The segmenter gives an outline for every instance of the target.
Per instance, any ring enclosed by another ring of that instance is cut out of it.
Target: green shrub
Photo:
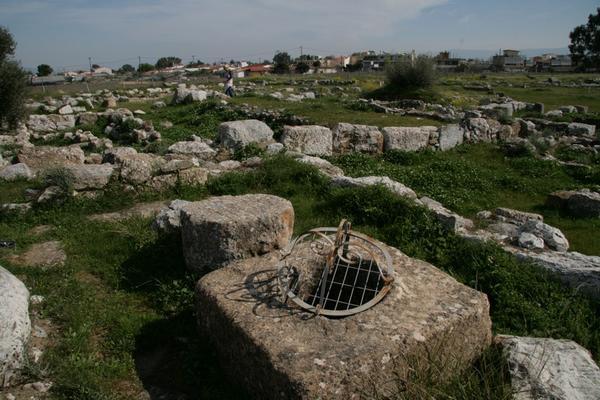
[[[71,172],[63,168],[57,168],[49,170],[44,177],[44,182],[46,186],[55,186],[59,187],[65,196],[69,196],[74,190],[74,183],[75,179]]]
[[[24,106],[27,80],[27,75],[18,62],[9,60],[9,57],[13,55],[16,45],[9,31],[5,28],[0,26],[0,124],[0,128],[5,124],[11,128],[15,128],[25,115],[25,110]]]
[[[234,160],[241,161],[254,157],[259,157],[264,156],[265,150],[263,149],[255,143],[250,143],[244,147],[235,151],[233,158]]]
[[[388,88],[396,92],[401,92],[409,90],[429,88],[434,84],[436,77],[434,60],[426,56],[419,56],[414,62],[408,57],[402,58],[396,63],[388,67],[386,72]]]

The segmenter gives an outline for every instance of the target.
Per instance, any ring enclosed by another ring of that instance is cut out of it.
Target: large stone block
[[[254,195],[214,197],[203,201],[192,203],[182,208],[181,215],[182,237],[184,253],[188,268],[197,271],[204,272],[216,269],[238,259],[264,254],[287,246],[293,232],[294,214],[293,206],[289,201],[272,195],[254,194]]]
[[[381,302],[366,311],[344,318],[326,318],[281,305],[276,287],[277,254],[272,253],[262,257],[242,260],[204,276],[197,284],[197,303],[199,327],[214,345],[229,378],[243,385],[253,397],[264,399],[333,399],[392,398],[399,393],[405,379],[410,379],[411,373],[434,363],[436,368],[450,375],[458,372],[481,354],[491,341],[491,325],[488,300],[485,295],[459,283],[451,277],[426,262],[410,258],[396,249],[385,247],[392,257],[394,281],[390,291]]]
[[[600,399],[600,370],[587,350],[573,341],[541,338],[505,336],[500,336],[495,340],[502,346],[508,362],[515,399],[520,400],[548,399],[557,400],[575,400]]]
[[[222,146],[231,150],[238,150],[252,143],[261,145],[261,144],[265,145],[273,141],[273,132],[269,126],[258,120],[242,120],[222,123],[219,127],[219,141]]]
[[[383,150],[383,136],[377,127],[362,125],[354,125],[346,123],[338,123],[333,129],[333,152],[337,154],[346,154],[356,152],[371,154],[380,154]]]
[[[28,311],[29,303],[29,293],[24,284],[8,271],[0,266],[0,388],[11,384],[19,370],[25,365],[26,359],[26,347],[31,330],[31,325]]]
[[[94,164],[87,164],[83,165],[71,165],[66,167],[74,179],[74,190],[101,189],[108,185],[114,170],[113,164],[102,164],[98,165]]]
[[[441,151],[445,151],[455,147],[463,143],[464,137],[464,129],[457,124],[453,124],[444,126],[439,129],[439,136],[438,138],[439,148]]]
[[[61,147],[43,146],[36,146],[34,147],[26,147],[21,150],[17,157],[19,162],[25,164],[34,171],[38,171],[56,168],[61,168],[70,165],[83,165],[85,160],[85,155],[82,149],[78,146]]]
[[[332,155],[332,149],[333,139],[331,129],[320,126],[285,126],[280,142],[285,145],[288,150],[294,151],[313,156],[328,156]]]
[[[416,151],[427,148],[429,142],[430,136],[437,131],[437,128],[432,126],[424,126],[422,127],[387,127],[382,129],[384,141],[384,149],[386,152],[391,150],[410,151]]]

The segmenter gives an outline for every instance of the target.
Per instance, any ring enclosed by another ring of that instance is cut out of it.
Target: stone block
[[[255,194],[251,195],[214,197],[203,201],[191,203],[181,209],[182,238],[185,258],[189,269],[201,272],[217,269],[235,260],[263,254],[286,247],[293,233],[294,213],[292,205],[289,201],[272,195]]]
[[[238,150],[252,143],[265,146],[273,141],[273,132],[269,126],[262,122],[257,120],[242,120],[222,123],[219,127],[219,141],[222,146],[230,150]]]
[[[354,125],[346,123],[338,123],[333,129],[333,152],[337,154],[347,154],[356,152],[370,154],[378,154],[383,152],[383,145],[384,141],[383,136],[377,127],[362,125]]]
[[[281,305],[275,285],[278,255],[273,253],[260,257],[238,261],[205,276],[198,282],[196,291],[199,328],[211,341],[229,378],[244,386],[252,397],[264,399],[333,399],[392,398],[399,393],[403,379],[409,379],[415,369],[426,368],[431,363],[449,375],[457,373],[481,354],[491,341],[491,325],[487,296],[463,285],[428,263],[408,257],[396,249],[385,247],[392,257],[394,281],[390,291],[381,302],[366,311],[344,318],[331,319]]]
[[[439,134],[438,141],[440,151],[445,151],[455,147],[463,143],[464,137],[464,129],[457,124],[450,124],[440,128],[438,134]]]
[[[587,350],[573,341],[541,338],[506,336],[502,335],[495,339],[502,347],[507,358],[512,385],[516,400],[550,399],[555,400],[583,400],[600,399],[600,370]]]
[[[57,168],[62,168],[69,165],[83,165],[85,160],[85,155],[82,149],[78,146],[60,147],[44,146],[24,147],[19,153],[17,157],[19,162],[25,164],[34,171],[39,171]]]
[[[280,142],[289,150],[294,151],[313,156],[328,156],[332,155],[332,149],[333,139],[331,129],[320,126],[285,126]]]
[[[31,325],[28,311],[29,303],[29,293],[25,285],[7,270],[0,266],[0,389],[11,384],[14,380],[19,370],[25,366],[26,362],[26,348],[29,338],[31,330]]]
[[[424,126],[422,127],[387,127],[382,129],[382,132],[384,140],[384,149],[386,152],[391,150],[410,151],[417,151],[427,148],[430,136],[437,131],[437,128],[432,126]]]

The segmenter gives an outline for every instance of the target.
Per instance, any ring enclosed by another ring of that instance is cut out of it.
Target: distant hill
[[[487,59],[499,53],[500,49],[496,50],[476,50],[454,49],[449,50],[453,57],[468,58],[483,59]],[[520,49],[521,53],[527,57],[531,57],[548,53],[561,54],[569,54],[569,49],[566,47],[559,48],[548,48],[526,49]]]

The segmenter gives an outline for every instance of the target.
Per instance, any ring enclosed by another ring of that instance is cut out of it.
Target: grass
[[[73,199],[61,205],[38,206],[27,216],[0,214],[0,238],[17,240],[19,250],[41,240],[61,240],[68,255],[67,265],[59,269],[39,270],[7,263],[11,250],[0,249],[2,264],[24,280],[32,293],[47,296],[40,312],[59,328],[55,346],[46,353],[43,363],[48,368],[53,398],[94,400],[135,398],[144,388],[159,398],[164,391],[196,399],[247,397],[242,389],[225,380],[207,338],[198,336],[195,327],[192,286],[198,277],[186,271],[178,237],[158,235],[149,229],[149,220],[132,219],[121,223],[92,223],[85,218],[92,213],[115,211],[142,201],[178,198],[197,201],[211,195],[269,193],[290,199],[296,212],[295,234],[316,226],[336,226],[341,218],[351,219],[354,227],[404,251],[408,255],[429,261],[462,282],[489,295],[494,333],[573,339],[590,350],[596,360],[600,360],[600,305],[563,287],[554,278],[533,265],[518,263],[514,258],[493,245],[474,244],[446,233],[429,213],[394,196],[382,188],[354,189],[332,189],[315,169],[278,156],[253,173],[229,173],[210,181],[206,187],[179,187],[163,193],[124,193],[116,185],[96,200]],[[524,157],[506,157],[492,145],[463,146],[445,153],[389,153],[380,157],[356,155],[340,157],[332,160],[352,176],[387,175],[465,215],[472,216],[478,211],[503,206],[542,213],[547,222],[563,230],[571,242],[573,250],[600,255],[600,244],[596,239],[600,221],[571,218],[544,206],[545,196],[554,190],[600,186],[600,168],[594,158],[589,169],[568,167]],[[470,368],[444,384],[435,381],[435,369],[413,377],[413,383],[398,382],[398,398],[483,399],[506,399],[511,396],[505,361],[497,349],[491,348]],[[219,111],[213,101],[200,104],[174,106],[153,110],[150,103],[124,103],[119,105],[148,112],[142,119],[151,120],[164,137],[158,151],[193,134],[214,139],[220,122],[239,118],[235,111]],[[283,108],[323,126],[343,122],[383,126],[437,125],[438,122],[351,109],[334,96],[292,104],[267,97],[250,96],[233,98],[233,105],[245,103],[271,109]],[[546,76],[536,75],[534,81],[522,75],[490,74],[485,80],[519,100],[546,102],[547,109],[566,104],[584,104],[599,112],[597,91],[588,96],[585,89],[541,87]],[[462,89],[463,83],[483,79],[477,75],[453,75],[440,81],[432,90],[453,104],[475,105],[483,94]],[[24,190],[39,183],[0,182],[0,203],[25,201]],[[356,85],[370,91],[377,88],[382,75],[362,74],[333,77],[357,80]],[[54,225],[54,230],[39,237],[30,236],[29,229],[42,224]],[[104,120],[86,128],[102,138]],[[289,85],[285,78],[273,77],[275,89]],[[170,129],[161,128],[159,122],[167,120],[175,125]],[[559,76],[564,83],[582,76]],[[254,154],[253,148],[239,155],[239,159]],[[292,78],[303,84],[315,78]],[[525,90],[514,86],[523,83],[530,85]]]
[[[448,152],[434,152],[428,151],[416,153],[391,152],[379,157],[356,154],[338,157],[332,161],[348,174],[353,176],[386,175],[416,190],[419,194],[433,198],[459,214],[473,218],[478,211],[500,207],[505,207],[540,213],[546,217],[546,221],[562,230],[570,241],[572,250],[594,255],[600,255],[600,243],[595,238],[600,228],[600,221],[592,219],[577,219],[559,213],[545,206],[546,196],[554,191],[600,186],[600,167],[594,165],[588,169],[561,166],[553,162],[538,160],[528,157],[505,157],[497,146],[480,144],[475,146],[463,146]]]
[[[288,111],[296,115],[308,118],[314,124],[332,127],[341,122],[369,125],[381,127],[396,126],[421,126],[428,125],[439,126],[441,122],[429,119],[388,114],[377,113],[370,111],[360,111],[354,110],[346,106],[336,97],[330,97],[320,98],[313,100],[305,100],[301,102],[289,102],[268,97],[237,97],[232,100],[232,104],[247,104],[264,108],[273,109],[285,108]]]
[[[256,173],[231,173],[210,181],[206,188],[183,187],[170,192],[145,194],[140,198],[111,191],[96,201],[73,200],[59,207],[38,208],[26,218],[0,217],[0,237],[16,239],[21,249],[37,240],[26,234],[30,228],[40,224],[52,224],[56,229],[49,236],[64,243],[69,258],[65,267],[43,271],[8,264],[9,269],[24,278],[32,293],[47,296],[42,312],[59,326],[59,338],[44,360],[55,383],[53,394],[57,399],[122,399],[134,397],[144,387],[156,393],[166,389],[195,398],[245,398],[243,391],[223,379],[212,348],[195,330],[192,287],[197,278],[185,270],[179,238],[158,236],[150,230],[148,220],[133,219],[123,223],[93,223],[86,220],[87,214],[124,208],[136,201],[166,198],[201,199],[209,195],[236,194],[255,192],[276,194],[292,201],[296,214],[296,234],[315,226],[335,226],[341,217],[349,218],[357,229],[397,247],[412,256],[427,260],[450,273],[460,281],[489,294],[494,332],[573,339],[590,349],[597,360],[600,353],[600,322],[598,305],[565,289],[550,276],[531,265],[519,263],[496,247],[474,244],[446,233],[429,213],[411,205],[382,188],[356,189],[331,189],[324,178],[313,168],[282,157],[268,160]],[[472,368],[445,385],[434,384],[426,374],[415,378],[419,384],[410,388],[399,387],[399,397],[418,398],[435,393],[436,398],[481,399],[506,399],[509,388],[501,356],[492,349]],[[0,258],[7,256],[9,251],[1,251]]]

